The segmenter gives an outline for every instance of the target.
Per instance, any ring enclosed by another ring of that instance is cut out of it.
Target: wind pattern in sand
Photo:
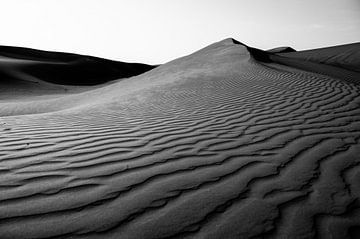
[[[186,57],[168,63],[142,75],[113,83],[103,88],[73,95],[74,106],[65,108],[66,97],[57,99],[53,108],[60,111],[46,111],[48,103],[38,100],[34,104],[45,104],[40,113],[21,115],[21,107],[9,112],[6,103],[0,103],[2,109],[0,141],[0,238],[147,238],[346,238],[359,232],[360,218],[360,85],[274,63],[256,62],[245,47],[225,40]]]

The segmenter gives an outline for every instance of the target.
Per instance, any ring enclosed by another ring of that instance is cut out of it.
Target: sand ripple
[[[343,238],[359,234],[360,216],[359,202],[360,190],[360,85],[272,63],[267,64],[255,62],[242,46],[223,44],[161,67],[133,81],[145,81],[148,77],[169,79],[169,83],[146,87],[134,93],[120,95],[90,106],[51,113],[0,117],[0,238],[215,238]],[[194,63],[192,67],[181,71],[182,61]],[[174,68],[170,75],[161,72]],[[117,82],[115,87],[121,87],[122,82]],[[178,80],[170,81],[171,75]]]

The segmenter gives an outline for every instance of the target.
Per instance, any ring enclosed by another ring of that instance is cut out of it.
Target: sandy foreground
[[[20,59],[10,55],[0,57],[1,66],[8,72],[4,75],[24,79],[13,84],[11,80],[2,82],[0,95],[0,238],[112,238],[116,239],[211,238],[360,238],[360,76],[360,44],[300,52],[280,48],[265,52],[245,46],[232,39],[226,39],[185,57],[180,58],[137,76],[91,86],[67,86],[54,82],[38,81],[39,77],[21,76],[20,66],[30,59]],[[40,72],[42,77],[48,73],[45,66]]]

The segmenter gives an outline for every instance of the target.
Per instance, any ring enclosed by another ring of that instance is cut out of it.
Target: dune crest
[[[292,52],[296,52],[296,50],[291,47],[278,47],[276,48],[272,48],[274,49],[267,50],[267,52],[274,53],[283,53]]]

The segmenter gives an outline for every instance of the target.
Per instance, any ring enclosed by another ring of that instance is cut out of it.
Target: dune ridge
[[[233,39],[225,39],[189,55],[157,67],[140,75],[81,91],[34,101],[0,102],[0,238],[199,238],[358,238],[360,225],[360,157],[360,86],[355,82],[335,76],[332,72],[325,74],[316,71],[308,59],[296,59],[295,63],[285,61],[302,52],[280,53],[268,52],[247,46]],[[349,68],[335,66],[351,74],[357,73]]]

